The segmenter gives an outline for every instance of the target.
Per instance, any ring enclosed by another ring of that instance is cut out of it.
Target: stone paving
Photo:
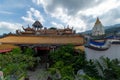
[[[41,64],[43,65],[39,65],[36,69],[35,71],[28,71],[28,75],[30,80],[47,80],[48,76],[48,73],[45,68],[45,64]]]

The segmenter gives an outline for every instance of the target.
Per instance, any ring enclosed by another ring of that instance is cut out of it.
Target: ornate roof
[[[0,43],[4,43],[15,44],[46,44],[50,45],[48,44],[52,45],[50,44],[54,45],[59,44],[57,45],[61,44],[59,45],[71,44],[76,45],[80,45],[84,44],[84,40],[83,37],[76,35],[77,36],[73,35],[75,36],[8,36],[0,39]]]
[[[34,29],[29,27],[29,26],[26,28],[25,29],[22,25],[23,30],[28,31],[36,31]]]
[[[42,28],[43,26],[39,21],[35,21],[32,26],[35,28]]]

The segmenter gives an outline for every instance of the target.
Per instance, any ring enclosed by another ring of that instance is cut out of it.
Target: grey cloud
[[[119,18],[120,14],[120,9],[118,8],[114,8],[116,9],[113,9],[109,11],[105,14],[104,13],[101,17],[103,20],[104,25],[106,26],[116,24],[120,24],[120,21],[119,23],[115,21],[117,20],[115,19],[119,19],[120,17]]]
[[[95,18],[92,16],[90,16],[80,15],[80,18],[83,22],[84,20],[84,24],[85,23],[87,27],[86,30],[89,30],[93,28],[91,27],[93,27],[96,20],[96,16]]]
[[[80,10],[86,9],[90,7],[93,7],[99,4],[105,0],[96,0],[98,1],[94,0],[52,0],[52,2],[51,3],[47,5],[46,9],[48,10],[46,11],[53,12],[56,8],[57,7],[63,7],[61,8],[66,9],[68,14],[74,14],[78,12]]]
[[[91,29],[92,28],[95,21],[95,19],[93,19],[93,16],[85,16],[84,14],[82,15],[78,15],[77,14],[78,11],[83,10],[94,7],[102,3],[104,0],[51,0],[52,2],[47,4],[46,9],[49,13],[55,13],[53,12],[57,9],[56,8],[60,7],[61,8],[65,11],[65,14],[70,15],[73,17],[77,15],[77,16],[78,18],[79,16],[79,20],[80,19],[86,24],[87,28],[87,30]],[[79,26],[82,28],[82,25]]]
[[[114,18],[118,18],[118,17],[120,14],[120,9],[116,9],[116,8],[108,12],[108,15]]]
[[[85,13],[81,14],[77,14],[77,12],[82,11],[84,11],[88,9],[96,8],[97,11],[97,7],[99,8],[98,6],[107,1],[103,0],[51,0],[51,3],[47,3],[46,1],[47,5],[43,7],[49,12],[47,13],[53,13],[53,15],[55,10],[57,10],[55,9],[59,7],[63,9],[63,11],[65,11],[64,15],[65,14],[68,16],[72,16],[72,18],[76,17],[78,18],[79,16],[79,20],[81,20],[85,23],[87,28],[86,28],[87,30],[92,28],[93,27],[96,20],[96,17],[99,17],[104,26],[109,25],[114,23],[115,25],[115,22],[116,24],[115,19],[120,19],[119,17],[120,13],[120,10],[117,8],[119,7],[108,9],[108,11],[104,12],[104,9],[102,13],[102,14],[99,15],[99,13],[95,13],[91,15],[85,15],[88,13],[83,14]],[[109,5],[105,4],[108,6],[111,6]],[[103,7],[101,8],[104,8],[104,4]],[[103,9],[99,10],[102,11],[102,10]],[[57,15],[56,13],[55,15]],[[78,25],[77,27],[79,27]],[[94,10],[93,11],[94,13]]]

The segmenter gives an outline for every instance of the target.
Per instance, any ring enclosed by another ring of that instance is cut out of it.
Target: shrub
[[[4,72],[4,76],[14,75],[15,76],[18,78],[20,75],[26,73],[27,68],[32,67],[33,67],[36,60],[33,56],[22,54],[20,53],[23,52],[19,49],[17,48],[13,50],[13,51],[6,54],[0,54],[0,66],[3,72]]]

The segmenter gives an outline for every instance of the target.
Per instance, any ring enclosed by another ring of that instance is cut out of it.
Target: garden
[[[37,58],[36,60],[35,56],[34,58],[32,54],[33,54],[32,50],[30,49],[29,48],[24,51],[24,53],[19,49],[21,48],[15,48],[15,50],[14,48],[12,52],[11,52],[0,54],[0,72],[1,70],[4,74],[4,79],[2,80],[18,80],[22,78],[23,77],[27,78],[27,70],[31,69],[35,66]]]
[[[85,56],[85,52],[80,50],[75,50],[73,45],[66,45],[68,46],[63,46],[55,50],[50,52],[49,55],[50,60],[49,67],[42,72],[38,73],[38,80],[43,80],[44,77],[48,77],[48,80],[109,80],[120,80],[120,61],[117,59],[112,60],[108,58],[102,57],[100,59],[96,60],[87,60]],[[13,51],[7,53],[1,54],[0,55],[0,71],[2,71],[4,75],[4,79],[2,80],[29,80],[29,75],[28,77],[27,70],[28,72],[30,70],[34,72],[38,64],[40,64],[37,57],[34,57],[34,53],[35,54],[33,50],[27,47],[25,51],[21,51],[20,48],[15,48],[17,49],[13,49]]]

